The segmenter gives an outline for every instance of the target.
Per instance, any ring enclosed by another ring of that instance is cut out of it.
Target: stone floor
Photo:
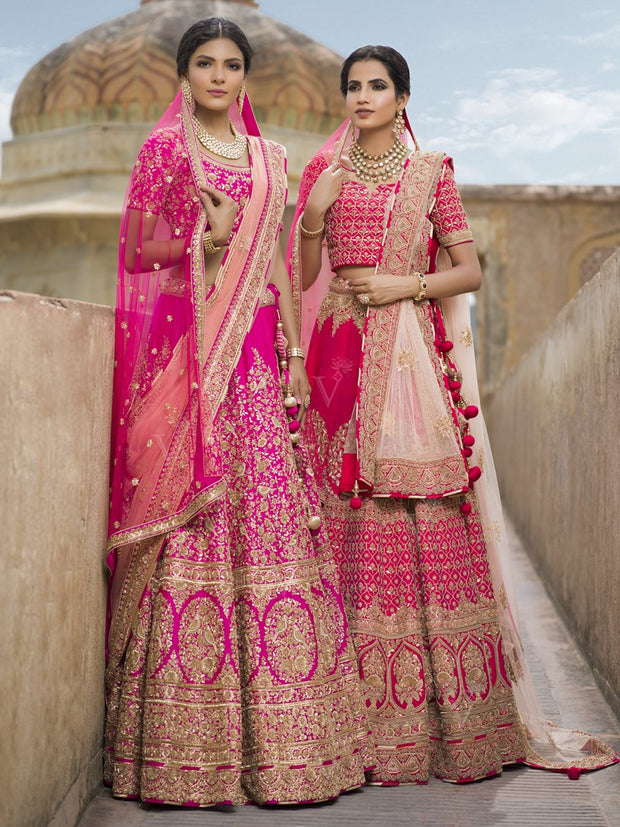
[[[91,802],[78,827],[222,827],[236,824],[280,827],[339,827],[344,824],[359,827],[482,827],[487,824],[508,827],[609,827],[620,824],[620,764],[582,777],[576,782],[563,775],[521,767],[507,769],[502,776],[469,785],[455,786],[434,780],[422,787],[379,788],[371,787],[349,793],[334,802],[306,807],[260,808],[253,806],[189,810],[114,800],[105,789]],[[604,738],[620,752],[620,726],[595,685],[592,675],[557,614],[516,537],[512,533],[513,565],[523,635],[537,689],[545,714],[551,719],[565,726],[585,729]]]

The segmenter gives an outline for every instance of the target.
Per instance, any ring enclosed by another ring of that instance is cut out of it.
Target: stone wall
[[[563,310],[537,344],[522,359],[499,389],[487,401],[486,412],[504,502],[544,581],[595,672],[599,684],[616,714],[620,714],[620,632],[620,567],[617,560],[620,547],[620,412],[620,325],[617,318],[620,305],[620,251],[616,252]]]
[[[560,311],[587,281],[598,273],[602,264],[620,244],[620,187],[526,186],[484,186],[464,185],[461,191],[468,216],[472,224],[483,271],[483,288],[476,296],[476,312],[478,377],[484,392],[490,392],[500,385],[519,360],[545,332]]]
[[[0,295],[1,358],[0,363],[0,456],[3,472],[0,478],[0,495],[3,507],[2,570],[0,589],[2,736],[0,740],[0,774],[4,782],[0,805],[0,822],[7,827],[71,827],[101,781],[101,750],[104,707],[103,700],[105,589],[103,554],[106,527],[109,427],[113,352],[113,308],[3,291]]]

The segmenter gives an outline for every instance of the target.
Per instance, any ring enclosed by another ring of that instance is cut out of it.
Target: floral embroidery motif
[[[398,373],[405,369],[410,370],[414,368],[417,361],[415,355],[411,349],[406,350],[401,350],[398,354],[397,359],[398,369],[397,367]]]
[[[461,332],[459,339],[464,346],[470,348],[473,344],[473,338],[471,328],[467,327]]]

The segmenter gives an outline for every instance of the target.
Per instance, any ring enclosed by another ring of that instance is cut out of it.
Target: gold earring
[[[398,137],[405,132],[406,127],[402,111],[397,111],[395,116],[392,130],[394,134]]]
[[[239,114],[242,115],[243,113],[243,106],[246,93],[245,83],[243,83],[239,91],[237,99],[238,105]]]
[[[181,82],[181,88],[182,94],[191,111],[193,111],[195,103],[192,92],[190,83],[187,77],[182,77]]]

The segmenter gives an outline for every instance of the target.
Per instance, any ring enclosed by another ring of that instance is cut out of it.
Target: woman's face
[[[361,130],[376,129],[392,124],[397,109],[402,109],[408,100],[408,94],[397,95],[394,85],[384,64],[377,60],[360,61],[352,64],[349,72],[345,102],[348,114],[354,126]]]
[[[245,77],[243,54],[235,43],[227,38],[218,38],[207,41],[197,48],[190,58],[188,65],[188,77],[198,113],[201,109],[213,111],[226,110],[236,99]]]

